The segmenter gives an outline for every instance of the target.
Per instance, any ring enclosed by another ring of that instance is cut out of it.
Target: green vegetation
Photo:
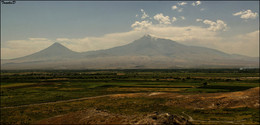
[[[6,107],[41,103],[46,102],[50,102],[96,96],[112,94],[127,93],[166,92],[184,94],[212,93],[240,91],[259,86],[259,73],[258,69],[252,69],[244,71],[233,69],[226,69],[206,70],[198,69],[186,70],[115,70],[93,71],[1,71],[1,108]],[[124,98],[115,100],[108,98],[103,98],[65,103],[50,104],[42,105],[34,105],[26,107],[21,107],[1,109],[1,123],[17,123],[24,124],[31,123],[37,120],[74,111],[82,110],[86,107],[91,107],[109,111],[115,113],[133,114],[137,113],[141,114],[155,111],[162,112],[168,112],[176,114],[180,114],[184,111],[198,120],[224,120],[228,121],[241,120],[247,121],[244,123],[259,123],[259,109],[245,109],[241,108],[235,109],[220,109],[215,111],[209,110],[193,110],[181,109],[177,107],[171,107],[161,104],[166,102],[168,99],[159,98],[153,99],[141,97],[137,98]]]

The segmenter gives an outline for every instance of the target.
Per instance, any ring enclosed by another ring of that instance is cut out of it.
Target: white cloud
[[[44,41],[49,39],[43,38],[29,38],[29,40],[34,41]]]
[[[201,4],[201,1],[196,1],[196,4],[197,6]]]
[[[177,20],[177,18],[176,17],[172,17],[172,22],[178,21]]]
[[[183,6],[187,4],[187,2],[179,2],[178,4],[179,6]]]
[[[202,22],[205,24],[206,24],[210,25],[208,29],[208,30],[215,31],[226,31],[227,29],[227,25],[224,21],[220,20],[217,20],[216,22],[209,20],[207,20],[207,19]]]
[[[142,9],[141,8],[142,15],[141,19],[145,19],[145,18],[149,17],[149,15],[145,13],[146,12]]]
[[[181,43],[185,43],[185,41],[191,41],[195,39],[199,39],[199,40],[203,39],[207,41],[214,39],[217,33],[212,31],[209,31],[205,28],[200,27],[196,26],[188,26],[184,27],[172,26],[170,25],[166,27],[161,25],[151,25],[145,32],[157,37],[161,38],[165,38],[180,42]]]
[[[221,50],[228,53],[240,54],[249,56],[258,57],[259,57],[259,30],[248,33],[231,37],[227,39],[223,39],[222,42],[222,44],[218,44],[215,46]]]
[[[183,8],[179,8],[178,11],[178,12],[182,12],[183,10]]]
[[[183,16],[179,17],[183,20],[187,19]]]
[[[201,4],[201,1],[197,1],[195,2],[194,2],[190,5],[195,6],[197,5],[197,6]]]
[[[154,17],[154,18],[157,22],[158,20],[160,24],[171,24],[169,16],[164,16],[161,12],[160,14],[156,14]]]
[[[201,19],[196,19],[197,23],[198,22],[204,21]]]
[[[31,54],[39,51],[45,48],[46,48],[53,43],[52,41],[47,39],[48,38],[30,38],[26,40],[13,40],[2,43],[1,53],[1,57],[4,58],[15,58]]]
[[[245,10],[247,11],[241,11],[233,14],[233,16],[239,16],[240,14],[240,18],[245,19],[255,19],[257,17],[258,13],[256,11],[255,13],[250,10]]]
[[[61,41],[61,42],[65,41],[69,41],[71,39],[65,38],[57,38],[56,41]]]
[[[227,53],[234,54],[239,54],[254,57],[259,57],[259,30],[256,31],[240,35],[232,36],[226,38],[220,37],[216,34],[215,34],[211,31],[209,31],[211,36],[205,39],[198,37],[193,37],[193,39],[189,40],[185,40],[181,42],[189,45],[201,46],[216,49]],[[202,37],[203,37],[209,34],[198,35]],[[201,32],[206,32],[208,31],[202,30],[198,31]]]
[[[121,46],[129,43],[143,36],[144,35],[146,30],[144,29],[140,29],[138,30],[134,29],[128,32],[114,33],[107,34],[103,36],[95,37],[88,37],[76,39],[70,39],[71,42],[63,42],[64,45],[72,50],[80,52],[98,50],[111,48],[117,46]]]
[[[175,4],[173,7],[172,5],[172,10],[174,10],[178,9],[178,8]]]
[[[136,21],[135,23],[131,25],[131,27],[137,30],[140,30],[145,29],[151,25],[152,25],[152,22],[146,21],[140,21],[142,22]]]
[[[183,8],[178,8],[175,4],[173,7],[172,5],[172,10],[177,10],[178,12],[182,12],[183,10]]]

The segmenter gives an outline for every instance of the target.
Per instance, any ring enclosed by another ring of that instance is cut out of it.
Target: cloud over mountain
[[[202,22],[205,24],[210,25],[208,28],[208,30],[215,31],[226,31],[227,29],[227,25],[224,21],[220,20],[217,20],[216,22],[209,20],[208,21],[207,19]],[[198,19],[197,22],[198,20],[198,22],[202,20]]]
[[[187,4],[187,2],[179,2],[178,4],[179,6],[183,6]]]
[[[170,24],[171,24],[171,22],[169,16],[165,16],[161,13],[157,14],[154,16],[155,17],[153,18],[161,24],[167,24],[165,25]]]
[[[201,4],[201,1],[195,1],[197,2],[193,2],[192,5],[193,6],[197,6]]]
[[[172,22],[178,21],[177,20],[177,18],[176,17],[172,17]]]
[[[240,11],[238,12],[233,14],[233,16],[240,16],[241,19],[255,19],[258,15],[258,13],[257,12],[253,12],[249,9],[245,11]]]
[[[149,15],[147,15],[143,9],[141,9],[142,15],[142,17],[140,18],[144,19],[149,17]]]
[[[135,23],[130,26],[133,28],[139,30],[146,29],[153,24],[151,23],[153,22],[145,21],[140,21],[142,22],[136,21]]]

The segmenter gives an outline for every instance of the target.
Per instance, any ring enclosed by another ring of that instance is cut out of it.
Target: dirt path
[[[1,107],[0,109],[4,109],[17,108],[23,107],[34,106],[40,105],[51,104],[61,103],[68,102],[80,101],[84,100],[93,99],[105,97],[113,97],[128,96],[138,95],[147,94],[145,93],[129,93],[125,94],[112,94],[106,95],[96,96],[90,97],[86,97],[75,99],[64,100],[52,102],[39,103],[31,104],[16,106],[5,107]]]

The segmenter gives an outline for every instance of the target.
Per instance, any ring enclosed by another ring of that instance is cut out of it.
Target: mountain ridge
[[[241,67],[245,66],[254,67],[259,67],[258,60],[254,58],[245,56],[228,54],[215,49],[207,48],[206,47],[190,46],[184,45],[172,40],[160,38],[153,37],[149,35],[146,35],[128,44],[107,49],[94,51],[78,52],[73,51],[69,49],[61,44],[56,42],[47,48],[33,54],[18,58],[5,61],[1,66],[5,69],[15,68],[20,69],[36,69],[34,68],[47,69],[59,68],[68,69],[105,69],[110,68],[114,69],[121,68],[177,68],[182,67],[186,68],[207,67]]]
[[[55,58],[57,59],[58,58],[68,57],[69,56],[75,55],[79,52],[75,52],[69,49],[61,44],[57,42],[54,43],[48,47],[44,49],[39,51],[32,54],[27,55],[25,56],[12,59],[10,60],[36,60],[38,59],[42,60],[46,59]]]

